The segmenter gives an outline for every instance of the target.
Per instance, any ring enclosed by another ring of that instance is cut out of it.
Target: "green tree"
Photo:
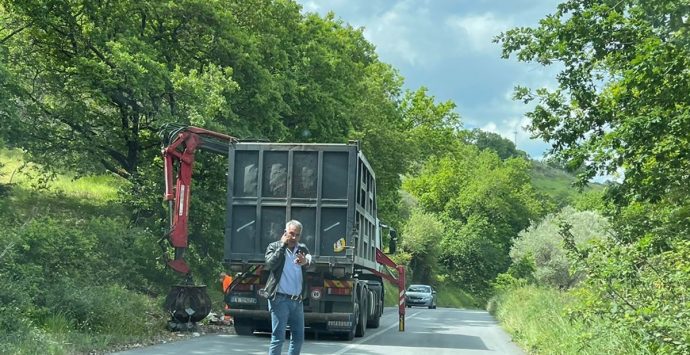
[[[459,114],[455,111],[456,105],[453,101],[438,102],[434,96],[429,96],[427,88],[422,87],[415,91],[407,91],[403,97],[400,106],[404,122],[403,128],[406,133],[406,139],[405,143],[411,147],[411,154],[408,158],[411,168],[418,168],[428,159],[445,155],[449,147],[453,146],[458,137],[462,125]]]
[[[480,129],[474,129],[469,132],[468,137],[469,142],[475,145],[481,150],[490,149],[494,151],[503,160],[514,157],[520,157],[527,158],[526,152],[517,149],[514,143],[496,133],[484,131]]]
[[[438,268],[438,262],[441,249],[441,243],[444,233],[444,226],[440,220],[432,214],[415,210],[407,221],[402,231],[402,241],[401,246],[403,250],[411,256],[409,266],[412,270],[411,281],[426,284],[433,284],[434,277]]]
[[[355,111],[362,117],[372,117],[356,127],[355,136],[363,141],[363,147],[377,175],[378,185],[379,210],[386,222],[400,227],[404,222],[399,210],[401,198],[400,194],[401,176],[417,169],[430,157],[446,154],[448,147],[453,145],[457,138],[461,124],[459,115],[454,111],[455,105],[452,101],[438,102],[434,96],[430,96],[427,89],[423,87],[415,91],[407,91],[401,95],[402,79],[396,71],[386,64],[378,63],[367,67],[370,74],[364,84],[363,89],[358,90],[362,99],[355,103]]]
[[[1,75],[17,87],[12,93],[22,115],[7,122],[12,144],[27,149],[32,160],[85,173],[107,169],[129,179],[141,164],[150,164],[152,155],[158,154],[156,131],[162,123],[171,122],[196,125],[242,137],[255,137],[278,141],[286,140],[340,142],[347,140],[355,127],[373,117],[357,117],[351,108],[361,98],[359,90],[370,77],[366,67],[377,62],[372,45],[365,40],[362,33],[329,16],[301,15],[299,5],[290,1],[181,1],[151,0],[139,2],[95,3],[87,1],[21,1],[3,0],[0,14],[3,62],[11,75]]]
[[[608,187],[609,204],[604,206],[606,213],[612,216],[613,236],[587,255],[582,256],[589,277],[582,290],[581,308],[574,314],[588,320],[604,317],[636,337],[645,349],[655,353],[683,353],[688,351],[687,325],[690,318],[687,303],[676,296],[687,291],[688,281],[685,262],[687,253],[687,233],[690,228],[688,216],[690,197],[687,172],[690,167],[690,139],[687,133],[690,126],[690,99],[687,94],[690,88],[690,24],[689,20],[690,4],[686,1],[595,0],[591,1],[569,0],[558,6],[555,13],[544,18],[536,28],[518,28],[510,30],[496,37],[503,45],[504,58],[514,54],[522,61],[534,61],[546,65],[556,62],[564,66],[557,77],[558,86],[555,90],[518,88],[515,97],[524,101],[538,100],[535,109],[527,115],[532,119],[531,129],[534,134],[551,142],[555,158],[566,163],[572,170],[580,168],[580,179],[582,183],[599,173],[614,174],[622,170],[625,176],[622,184]]]
[[[508,254],[513,240],[519,232],[545,213],[544,207],[531,187],[529,173],[529,162],[519,157],[502,161],[492,150],[480,151],[477,147],[456,141],[444,157],[430,159],[418,175],[406,179],[403,185],[418,201],[421,208],[425,211],[439,214],[448,220],[447,224],[453,224],[447,230],[442,256],[445,268],[451,274],[459,270],[470,276],[461,276],[462,282],[472,281],[471,287],[478,289],[486,288],[493,277],[506,270],[509,264]]]
[[[352,138],[361,140],[362,148],[376,175],[377,187],[378,211],[380,218],[388,224],[398,227],[402,226],[404,222],[399,213],[398,204],[400,199],[399,192],[401,184],[401,175],[405,173],[409,166],[409,157],[411,153],[411,147],[406,144],[406,135],[403,127],[404,125],[396,99],[400,94],[403,79],[391,66],[378,62],[366,67],[367,77],[360,83],[361,87],[357,90],[364,99],[355,101],[352,106],[353,116],[369,118],[360,122],[352,134]]]
[[[233,38],[237,36],[235,28],[218,2],[193,2],[175,3],[162,1],[105,3],[58,1],[2,1],[3,60],[11,72],[17,89],[13,91],[20,115],[7,123],[13,134],[9,143],[27,149],[30,158],[54,167],[63,167],[83,173],[110,170],[124,177],[134,174],[144,158],[156,154],[157,138],[154,134],[161,122],[176,121],[202,125],[206,119],[225,117],[229,95],[238,88],[232,77],[232,68],[200,53],[212,53],[218,46],[218,38]]]
[[[173,122],[196,125],[237,136],[265,138],[272,141],[343,142],[350,138],[362,138],[365,150],[379,175],[379,205],[387,219],[396,216],[400,175],[407,169],[404,145],[403,124],[397,105],[402,80],[392,68],[378,61],[372,45],[365,40],[361,29],[354,29],[330,14],[323,18],[313,14],[301,15],[299,5],[291,1],[175,1],[153,0],[141,2],[96,3],[81,1],[3,1],[0,10],[1,63],[0,84],[12,96],[2,96],[3,139],[28,151],[27,157],[48,167],[86,173],[110,170],[134,182],[124,196],[137,222],[160,229],[160,166],[157,130],[162,123]],[[202,257],[223,249],[208,241],[223,228],[223,210],[213,198],[217,193],[215,186],[224,186],[224,173],[203,173],[220,161],[198,154],[190,235]]]
[[[441,244],[442,252],[440,262],[446,274],[450,276],[450,279],[472,292],[482,293],[488,289],[491,281],[498,275],[506,270],[510,264],[510,260],[504,244],[508,236],[497,225],[492,223],[486,216],[478,215],[470,215],[465,224],[453,219],[447,223],[446,234]]]
[[[532,120],[530,129],[536,136],[552,142],[552,152],[566,161],[569,167],[575,169],[582,167],[580,177],[584,182],[598,174],[614,174],[621,168],[625,171],[622,198],[657,200],[667,193],[688,195],[687,172],[690,167],[690,97],[686,94],[690,89],[690,26],[687,1],[597,0],[593,1],[569,0],[560,4],[554,13],[541,20],[539,27],[510,29],[495,39],[503,44],[503,57],[513,54],[521,61],[535,61],[544,65],[559,63],[563,68],[557,76],[558,88],[551,90],[542,88],[535,91],[522,87],[516,90],[515,97],[526,102],[537,100],[536,108],[527,115]]]

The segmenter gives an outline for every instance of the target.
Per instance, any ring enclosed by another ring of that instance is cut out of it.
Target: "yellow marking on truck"
[[[324,280],[324,287],[339,288],[352,288],[354,284],[350,281],[330,280]]]

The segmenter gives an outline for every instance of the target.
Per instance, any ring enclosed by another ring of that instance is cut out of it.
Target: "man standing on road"
[[[286,326],[290,325],[291,337],[288,351],[288,355],[299,355],[304,339],[304,316],[302,300],[306,297],[306,273],[305,266],[311,265],[311,256],[305,244],[298,243],[302,230],[302,224],[296,220],[292,220],[286,223],[285,230],[280,240],[269,244],[265,254],[265,266],[270,272],[265,289],[269,302],[269,307],[272,323],[272,333],[269,351],[269,355],[276,355],[281,353],[285,338]]]

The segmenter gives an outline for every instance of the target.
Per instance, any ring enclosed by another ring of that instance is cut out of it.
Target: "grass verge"
[[[589,323],[568,315],[567,310],[573,302],[577,302],[570,294],[556,290],[529,286],[525,286],[504,291],[501,295],[494,297],[489,304],[489,309],[501,323],[504,329],[512,335],[515,342],[519,344],[530,353],[541,354],[644,354],[632,336],[618,329],[604,319],[593,319]]]

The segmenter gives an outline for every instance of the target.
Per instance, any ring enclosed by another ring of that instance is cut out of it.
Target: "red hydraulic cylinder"
[[[166,160],[170,159],[172,166],[172,161],[173,157],[179,159],[179,169],[174,194],[173,214],[170,235],[170,240],[173,247],[178,248],[186,248],[188,245],[188,221],[189,203],[194,156],[196,149],[199,144],[199,135],[183,132],[179,141],[185,143],[185,150],[181,153],[176,150],[176,146],[171,146],[166,149]],[[166,200],[172,195],[172,191],[166,191]],[[166,167],[166,174],[168,174],[172,167]],[[166,180],[166,186],[168,189],[170,183]]]

